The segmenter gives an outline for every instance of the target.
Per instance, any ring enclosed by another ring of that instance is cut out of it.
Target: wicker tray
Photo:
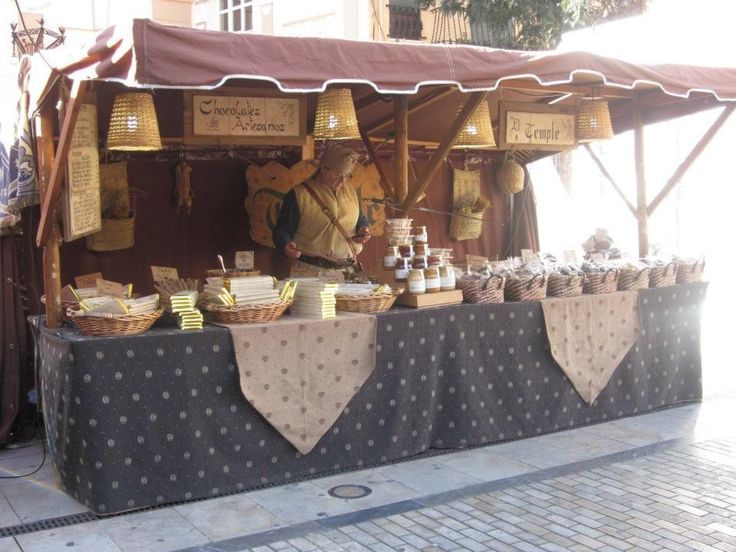
[[[226,273],[225,272],[225,277],[230,278],[234,278],[256,276],[260,275],[260,270],[250,270],[228,269]],[[219,269],[208,269],[206,272],[206,277],[223,277],[223,271],[220,267]]]
[[[568,275],[556,273],[551,273],[548,278],[547,291],[547,296],[556,297],[575,297],[583,294],[583,287],[584,275]]]
[[[649,287],[655,288],[675,285],[676,281],[676,275],[678,267],[675,263],[667,263],[669,264],[658,266],[652,266],[650,270],[649,281]]]
[[[216,322],[227,324],[262,323],[269,322],[280,318],[293,302],[293,300],[272,303],[237,306],[227,306],[207,305],[204,308]]]
[[[456,287],[462,291],[464,302],[471,303],[502,303],[504,300],[504,294],[505,278],[499,275],[494,275],[487,279],[471,278],[462,278],[456,281]]]
[[[546,297],[548,280],[545,275],[538,274],[530,278],[524,279],[506,279],[504,289],[504,296],[506,301],[520,301],[541,300]]]
[[[649,287],[650,267],[645,267],[639,270],[633,269],[624,269],[620,270],[618,278],[617,289],[621,291],[640,289],[644,289]]]
[[[115,315],[107,317],[89,316],[79,316],[71,315],[70,318],[82,334],[90,336],[111,336],[134,335],[140,334],[148,330],[163,314],[163,309],[158,309],[151,313],[128,315]]]
[[[605,294],[617,291],[617,284],[619,273],[618,269],[612,269],[605,272],[590,272],[585,274],[585,278],[583,284],[583,294]]]
[[[355,295],[343,294],[335,296],[337,310],[353,312],[374,313],[383,312],[389,310],[395,301],[398,295],[393,293],[372,293],[370,294],[363,294]]]
[[[694,263],[678,263],[676,273],[676,284],[682,284],[700,282],[703,280],[704,264],[704,260],[699,260]]]

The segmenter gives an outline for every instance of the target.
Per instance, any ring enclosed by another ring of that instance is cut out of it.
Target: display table
[[[100,515],[154,505],[212,496],[411,457],[428,450],[478,445],[531,436],[701,399],[700,314],[707,284],[691,284],[640,291],[641,336],[620,364],[606,387],[590,407],[582,400],[550,355],[540,302],[455,306],[423,310],[397,309],[378,315],[376,368],[331,429],[308,455],[301,455],[242,397],[230,334],[226,328],[211,326],[195,333],[157,327],[139,336],[112,338],[85,337],[70,329],[41,330],[40,343],[43,406],[51,456],[65,490]]]

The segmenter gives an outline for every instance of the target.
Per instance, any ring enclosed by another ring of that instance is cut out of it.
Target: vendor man
[[[344,270],[354,265],[356,255],[370,238],[370,227],[368,221],[361,211],[358,197],[354,188],[345,184],[351,177],[358,156],[353,150],[332,143],[320,157],[318,168],[314,175],[288,192],[284,199],[272,237],[277,250],[292,260],[291,276],[316,276],[339,280]]]

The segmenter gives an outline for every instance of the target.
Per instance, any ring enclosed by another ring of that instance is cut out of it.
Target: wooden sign
[[[178,280],[179,278],[177,269],[174,267],[164,267],[151,265],[151,269],[152,277],[154,282],[160,282],[165,279]]]
[[[253,144],[276,145],[303,145],[306,137],[306,95],[289,95],[242,88],[228,88],[204,93],[184,92],[184,144]]]
[[[79,288],[92,288],[96,287],[96,281],[103,279],[103,274],[100,272],[97,272],[78,276],[74,278],[76,287]]]
[[[573,108],[565,107],[556,107],[545,105],[521,104],[501,104],[499,108],[500,131],[499,136],[499,149],[506,149],[545,150],[560,151],[576,147],[575,129],[576,114]]]
[[[63,221],[63,236],[65,241],[71,241],[83,236],[101,231],[100,184],[97,118],[97,110],[94,104],[85,103],[80,106],[80,110],[72,137],[68,155],[65,194],[62,217]]]
[[[123,298],[128,297],[128,293],[129,287],[119,283],[100,279],[96,281],[96,286],[98,295],[104,295]]]

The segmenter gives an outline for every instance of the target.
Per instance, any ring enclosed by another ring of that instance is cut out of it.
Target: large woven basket
[[[532,277],[523,279],[516,279],[510,278],[506,279],[504,287],[504,296],[506,301],[520,301],[541,300],[546,297],[548,280],[545,275],[538,274]]]
[[[649,283],[649,287],[655,288],[673,286],[676,282],[676,275],[678,267],[675,263],[669,263],[665,265],[655,266],[650,267]]]
[[[339,294],[335,296],[337,310],[353,312],[374,313],[384,312],[390,309],[398,295],[390,292],[388,293],[375,293],[354,295],[346,294]]]
[[[204,308],[216,322],[227,324],[262,323],[269,322],[280,318],[293,302],[293,300],[274,302],[273,303],[237,306],[230,306],[208,305]]]
[[[524,170],[521,164],[516,161],[512,155],[507,155],[501,163],[496,174],[498,184],[502,191],[508,194],[515,194],[523,191],[525,177]]]
[[[645,267],[641,269],[621,269],[619,272],[617,286],[617,290],[622,291],[648,288],[649,286],[650,267]]]
[[[676,284],[682,284],[700,282],[703,280],[704,264],[704,260],[700,259],[694,263],[677,263],[676,278]]]
[[[605,294],[617,291],[617,284],[619,273],[618,269],[613,268],[605,272],[590,272],[585,274],[585,278],[583,284],[583,294]]]
[[[468,303],[502,303],[504,299],[505,278],[499,275],[494,275],[487,279],[477,278],[462,278],[456,281],[457,288],[461,290],[463,295],[463,300]]]
[[[134,216],[124,219],[102,219],[101,224],[101,230],[94,234],[89,235],[86,240],[88,249],[92,251],[105,252],[126,249],[133,247],[134,241],[135,217]]]
[[[580,275],[568,275],[557,273],[553,273],[548,276],[547,292],[547,296],[556,297],[575,297],[581,295],[583,291],[583,286],[584,276]]]
[[[463,213],[453,215],[451,219],[450,233],[449,235],[451,239],[459,240],[476,239],[482,235],[483,212],[477,213]]]
[[[70,318],[82,334],[90,336],[112,336],[135,335],[140,334],[148,330],[163,314],[163,309],[158,309],[151,313],[128,315],[114,315],[107,317],[70,315]]]

